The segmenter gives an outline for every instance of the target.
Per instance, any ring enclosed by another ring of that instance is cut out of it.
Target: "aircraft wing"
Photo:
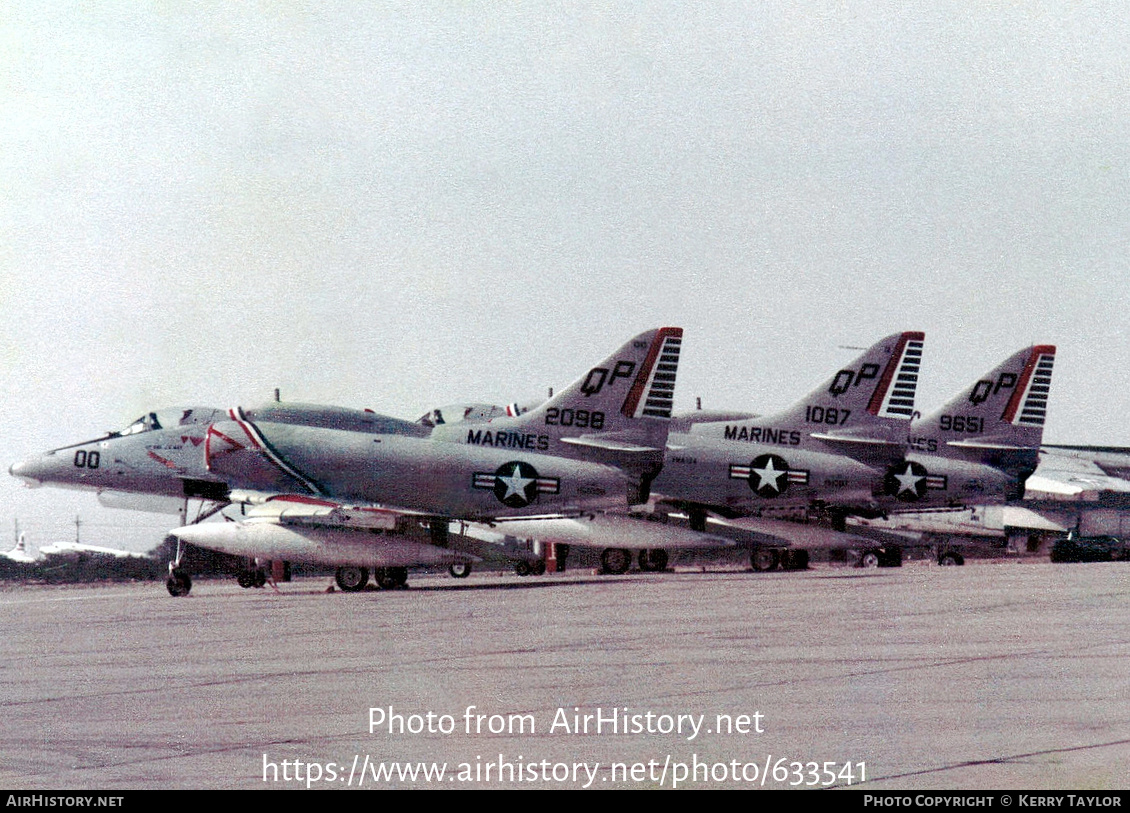
[[[1130,494],[1130,481],[1119,477],[1112,477],[1100,472],[1055,471],[1043,469],[1029,477],[1025,484],[1025,496],[1036,500],[1042,497],[1050,499],[1089,500],[1097,499],[1100,493]]]
[[[1041,465],[1051,468],[1065,468],[1065,463],[1072,462],[1097,469],[1108,476],[1130,480],[1130,448],[1116,447],[1072,446],[1045,446],[1042,448]]]
[[[1025,495],[1032,499],[1095,501],[1102,495],[1130,495],[1130,450],[1105,447],[1044,447],[1038,469],[1025,483]]]
[[[114,509],[131,510],[154,513],[180,514],[185,502],[184,498],[106,490],[102,490],[97,493],[98,502],[105,507]]]

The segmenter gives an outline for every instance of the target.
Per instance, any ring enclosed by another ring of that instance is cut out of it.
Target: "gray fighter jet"
[[[174,532],[181,540],[240,555],[342,564],[337,577],[343,589],[360,590],[369,578],[363,562],[375,564],[385,587],[405,582],[408,564],[467,564],[475,558],[446,548],[448,519],[487,521],[504,517],[574,514],[646,501],[649,485],[662,463],[681,334],[676,327],[644,332],[533,415],[479,431],[472,447],[432,441],[429,427],[364,411],[285,405],[224,412],[198,408],[149,414],[126,429],[89,442],[56,450],[11,467],[11,473],[30,482],[201,500],[210,503],[192,526]],[[192,585],[178,558],[170,572],[169,593],[184,596]],[[242,508],[239,522],[202,525],[201,520],[234,503]],[[423,542],[404,537],[424,523],[430,532]]]

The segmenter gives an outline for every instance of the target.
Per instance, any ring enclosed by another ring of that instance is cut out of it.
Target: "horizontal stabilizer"
[[[975,450],[1033,451],[1038,447],[1020,446],[1008,443],[994,443],[990,438],[978,441],[965,440],[961,441],[948,441],[945,445],[962,449]]]
[[[591,435],[586,435],[581,437],[561,438],[562,443],[623,453],[649,453],[662,452],[660,448],[629,443],[618,440],[611,436]]]
[[[937,411],[915,422],[910,429],[912,449],[956,458],[965,458],[1006,470],[1022,470],[1034,467],[1034,455],[1041,444],[1056,350],[1053,345],[1034,345],[1017,352],[964,389]],[[1013,454],[1018,452],[1029,452],[1028,456]]]
[[[847,445],[880,447],[903,450],[905,443],[883,438],[831,434],[821,433],[812,433],[810,437],[830,443],[839,443]]]

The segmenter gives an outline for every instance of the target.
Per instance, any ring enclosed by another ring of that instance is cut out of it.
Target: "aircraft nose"
[[[36,458],[23,461],[10,465],[9,474],[22,480],[27,487],[37,487],[42,485],[42,481],[35,476],[39,471],[39,466],[36,465]]]

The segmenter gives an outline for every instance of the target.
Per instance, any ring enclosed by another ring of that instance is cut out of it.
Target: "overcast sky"
[[[1130,226],[1130,12],[1123,3],[640,3],[618,4],[382,3],[52,3],[6,2],[0,32],[0,347],[7,396],[0,401],[0,464],[97,435],[156,407],[258,403],[280,386],[284,399],[358,406],[408,418],[454,400],[531,400],[574,379],[636,332],[666,324],[686,329],[676,406],[768,410],[793,402],[872,342],[899,329],[927,332],[919,408],[932,409],[1018,348],[1037,342],[1059,345],[1046,440],[1130,445],[1127,323]],[[19,519],[33,545],[73,537],[75,514],[84,517],[83,541],[146,547],[161,540],[170,518],[102,509],[91,496],[22,486],[0,477],[0,523]]]

